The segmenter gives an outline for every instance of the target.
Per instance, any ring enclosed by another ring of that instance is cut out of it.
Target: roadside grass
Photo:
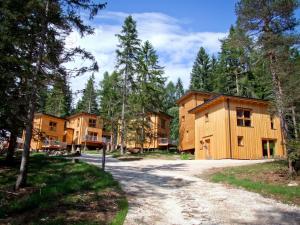
[[[107,153],[112,155],[112,157],[117,158],[120,160],[128,160],[133,159],[131,160],[140,159],[153,159],[172,160],[183,160],[194,159],[194,155],[190,154],[182,154],[180,153],[176,150],[165,150],[155,149],[157,150],[148,151],[146,150],[142,153],[133,153],[127,152],[126,154],[122,155],[121,155],[119,151],[111,152],[113,153]]]
[[[34,154],[30,159],[28,179],[28,187],[22,189],[18,192],[13,192],[13,186],[17,175],[19,163],[17,161],[14,167],[7,167],[3,166],[3,158],[0,158],[0,224],[53,224],[57,225],[64,224],[108,224],[119,225],[124,223],[128,208],[127,200],[118,183],[109,173],[103,171],[97,167],[80,161],[75,164],[70,160],[59,157],[48,157],[42,154]]]
[[[102,156],[102,150],[84,150],[86,151],[82,151],[82,153],[89,154],[101,154]]]
[[[276,161],[244,166],[225,168],[217,169],[210,171],[205,175],[213,182],[223,183],[238,187],[264,195],[264,196],[273,198],[283,202],[298,205],[300,205],[300,186],[288,186],[288,183],[292,181],[288,176],[286,161],[280,160],[281,161]],[[300,185],[300,178],[299,176],[293,181]]]

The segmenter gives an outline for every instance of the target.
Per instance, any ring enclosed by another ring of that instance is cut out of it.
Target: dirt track
[[[212,167],[219,167],[252,164],[261,161],[229,160],[186,161],[174,160],[147,160],[122,162],[112,158],[108,158],[107,169],[121,183],[123,190],[127,192],[129,203],[129,211],[124,224],[129,225],[176,225],[221,224],[273,224],[300,225],[300,208],[287,205],[263,197],[258,194],[249,192],[239,189],[227,187],[221,184],[210,183],[200,178],[195,176]],[[100,164],[99,156],[90,156],[81,157],[91,163]]]

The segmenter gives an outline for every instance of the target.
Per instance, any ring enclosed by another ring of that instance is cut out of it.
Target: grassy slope
[[[274,198],[281,201],[288,203],[292,203],[300,206],[300,186],[292,187],[286,185],[291,181],[287,176],[287,166],[285,161],[274,161],[265,163],[246,166],[227,168],[222,169],[221,171],[215,172],[209,175],[211,181],[216,182],[220,182],[247,189],[247,190],[259,193],[265,196]],[[299,183],[299,178],[297,178],[297,182]]]
[[[194,155],[190,154],[182,154],[175,152],[164,150],[155,150],[153,151],[146,151],[143,153],[129,153],[123,156],[118,152],[115,152],[112,154],[114,158],[118,158],[122,160],[122,158],[131,158],[150,159],[154,159],[173,160],[178,160],[180,159],[185,160],[194,159]]]
[[[17,172],[18,164],[14,168],[0,167],[0,222],[15,224],[55,224],[123,224],[128,208],[127,201],[118,184],[109,173],[103,172],[97,167],[82,162],[76,163],[59,157],[51,158],[41,155],[36,155],[31,157],[28,178],[29,187],[26,188],[17,193],[11,191],[15,181]]]

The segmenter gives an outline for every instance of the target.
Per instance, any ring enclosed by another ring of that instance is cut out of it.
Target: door
[[[275,152],[276,140],[262,140],[262,152],[263,158],[274,158],[275,154]]]
[[[206,139],[204,144],[204,148],[206,157],[206,159],[212,159],[211,152],[211,144],[210,139]]]

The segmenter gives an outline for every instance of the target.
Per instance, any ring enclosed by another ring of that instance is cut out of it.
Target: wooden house
[[[83,113],[78,113],[67,117],[68,122],[67,123],[67,127],[73,129],[74,131],[73,140],[72,144],[76,147],[80,147],[81,148],[85,147],[92,148],[101,148],[103,145],[102,138],[102,134],[103,122],[101,118],[95,114],[86,113],[82,112]]]
[[[143,145],[145,149],[150,149],[167,148],[173,145],[170,136],[170,125],[172,117],[164,112],[149,112],[147,120],[149,124],[145,128],[145,139]],[[126,135],[126,139],[125,144],[127,149],[140,149],[142,146],[141,139],[141,128],[138,124],[133,126],[130,125],[134,124],[129,122],[128,126],[129,128]],[[120,147],[121,143],[120,133],[118,135],[118,144]]]
[[[34,118],[33,127],[33,137],[31,141],[31,148],[35,150],[46,148],[52,148],[50,149],[61,148],[66,148],[67,144],[72,144],[72,131],[66,132],[66,119],[50,115],[43,113],[36,113]],[[25,138],[25,132],[23,132],[23,141]]]
[[[194,152],[195,146],[195,142],[194,138],[195,134],[195,114],[189,113],[189,109],[190,110],[199,105],[203,103],[213,96],[213,94],[212,93],[196,91],[189,91],[183,96],[179,99],[178,98],[177,103],[179,107],[179,141],[178,148],[181,152],[182,151]]]
[[[219,95],[212,93],[210,98],[205,99],[194,107],[186,111],[180,110],[181,116],[186,113],[194,116],[184,123],[184,128],[189,127],[193,127],[194,136],[189,141],[185,140],[186,135],[180,134],[183,148],[188,145],[185,143],[192,143],[188,146],[191,147],[194,142],[195,159],[223,159],[227,158],[238,159],[257,159],[277,157],[281,157],[285,155],[279,117],[273,116],[269,113],[269,103],[263,100],[233,96],[223,95]],[[182,99],[186,98],[184,102],[190,102],[189,98],[193,99],[196,96],[201,96],[201,92],[190,92],[178,101],[182,105]],[[180,123],[180,132],[185,131],[182,127]],[[186,122],[195,124],[193,125],[185,125]],[[205,92],[203,98],[208,95]]]

